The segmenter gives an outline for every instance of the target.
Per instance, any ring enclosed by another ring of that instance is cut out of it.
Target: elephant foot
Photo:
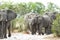
[[[33,31],[32,34],[33,35],[34,35]]]
[[[43,32],[38,32],[38,35],[41,35],[42,33]]]
[[[4,38],[7,38],[7,36],[4,36]]]
[[[44,35],[44,33],[41,34]]]
[[[42,35],[40,33],[37,35]]]
[[[11,33],[10,35],[7,36],[10,37],[11,37]]]
[[[52,33],[46,33],[48,35]]]
[[[34,33],[31,34],[34,35]]]
[[[49,33],[46,33],[46,35],[49,35]]]

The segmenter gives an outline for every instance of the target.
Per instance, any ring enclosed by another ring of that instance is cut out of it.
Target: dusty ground
[[[60,38],[56,37],[53,36],[53,34],[47,35],[34,35],[28,34],[16,33],[12,33],[12,35],[9,39],[9,37],[6,39],[0,39],[1,40],[60,40]]]

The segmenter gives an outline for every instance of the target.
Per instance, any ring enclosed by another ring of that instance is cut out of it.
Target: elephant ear
[[[16,18],[17,14],[13,11],[11,10],[7,10],[7,21],[10,21]]]
[[[0,10],[0,21],[6,21],[7,15],[6,11],[4,10]]]

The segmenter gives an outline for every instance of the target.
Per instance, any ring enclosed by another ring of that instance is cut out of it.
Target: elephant
[[[29,29],[32,33],[33,34],[34,34],[34,30],[31,29],[35,29],[36,25],[34,28],[33,24],[34,24],[32,21],[34,16],[31,16],[35,13],[29,13],[27,14],[26,14],[24,18],[26,26],[28,27],[28,31]],[[32,28],[32,26],[33,26],[33,27]]]
[[[3,31],[2,31],[4,39],[5,38],[7,38],[7,28],[8,30],[8,34],[9,38],[11,35],[11,31],[10,33],[11,28],[10,21],[11,21],[16,18],[17,14],[13,11],[9,9],[8,10],[4,9],[0,11],[0,22],[4,23],[3,24],[2,28],[3,26]]]
[[[36,15],[31,21],[31,24],[28,24],[32,27],[30,28],[32,32],[32,34],[36,34],[37,30],[39,35],[40,33],[41,35],[42,30],[41,32],[42,28],[41,30],[42,26],[41,23],[42,25],[42,17],[40,15]]]
[[[36,34],[37,30],[39,35],[41,34],[45,34],[43,33],[42,32],[42,27],[46,28],[45,29],[45,33],[47,34],[51,34],[52,32],[51,31],[51,27],[53,20],[57,19],[56,18],[56,14],[58,13],[54,12],[48,12],[43,15],[41,15],[34,13],[27,13],[29,14],[25,15],[24,20],[25,18],[25,23],[28,27],[28,29],[33,33],[31,34]]]
[[[0,39],[4,38],[3,35],[3,28],[2,25],[3,27],[3,22],[1,20],[0,23]]]
[[[56,19],[56,14],[57,16],[58,12],[46,12],[45,14],[49,16],[50,17],[52,21]]]
[[[17,15],[14,11],[10,10],[6,10],[7,15],[7,19],[5,20],[8,20],[4,23],[6,23],[5,26],[6,24],[5,28],[5,32],[4,30],[5,34],[4,36],[6,39],[6,35],[7,31],[6,29],[8,29],[8,34],[9,38],[11,35],[11,31],[10,33],[11,27],[11,23],[9,22],[17,17]],[[7,26],[7,27],[6,28],[6,26]]]
[[[31,22],[34,22],[35,20],[35,25],[37,25],[36,30],[37,30],[39,35],[41,34],[45,35],[44,34],[42,31],[43,26],[45,29],[45,33],[47,34],[51,34],[52,32],[51,33],[51,28],[53,20],[57,19],[56,18],[57,12],[48,12],[46,13],[45,14],[41,16],[42,15],[36,16],[35,15],[34,21]]]
[[[51,27],[52,21],[50,17],[47,15],[43,15],[42,18],[43,16],[42,23],[42,27],[46,28],[45,29],[45,33],[47,34],[50,34],[51,33],[51,29],[50,31]]]
[[[6,12],[5,12],[2,10],[0,10],[0,38],[4,38],[3,33],[4,29],[3,31],[4,27],[4,20],[5,22],[7,17],[5,16],[7,15]]]
[[[41,25],[39,28],[40,23],[42,23],[41,19],[43,18],[38,14],[36,13],[29,13],[24,16],[25,23],[30,31],[31,31],[32,35],[36,34],[37,30],[39,31],[39,34],[41,34],[41,30],[40,32],[41,28],[40,29]]]
[[[51,34],[52,32],[51,33],[51,28],[53,20],[57,19],[56,18],[57,12],[47,12],[42,16],[43,18],[43,24],[42,24],[45,29],[45,33],[47,34]]]

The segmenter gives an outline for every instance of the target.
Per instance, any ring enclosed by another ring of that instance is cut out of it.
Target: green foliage
[[[56,34],[58,36],[60,36],[60,14],[58,14],[56,18],[56,20],[54,20],[52,27],[52,32]]]
[[[24,31],[28,30],[27,29],[27,27],[23,24],[25,23],[24,18],[24,16],[20,16],[18,19],[17,17],[15,22],[17,23],[14,25],[18,25],[17,26],[13,28],[16,29],[16,27],[19,32]]]
[[[51,12],[55,11],[60,10],[60,8],[56,5],[53,3],[49,2],[47,6],[46,12],[47,11],[53,11]]]
[[[23,18],[26,13],[32,12],[42,14],[47,11],[53,11],[60,10],[60,8],[56,5],[55,4],[50,2],[50,4],[49,2],[47,7],[46,9],[45,5],[39,2],[34,2],[36,3],[31,2],[27,3],[20,3],[14,4],[11,2],[4,2],[4,3],[0,5],[0,9],[8,9],[15,10],[13,11],[17,13],[17,18],[16,19],[12,21],[12,24],[13,28],[17,28],[16,27],[17,22],[19,25],[17,29],[19,29],[19,31],[27,30],[27,27],[22,25],[25,25],[24,22],[25,24],[24,19],[25,18]],[[59,25],[57,21],[57,19],[54,23],[54,26],[55,26]],[[54,27],[54,28],[55,28],[56,27]]]
[[[24,16],[21,16],[19,20],[18,18],[20,25],[19,31],[20,30],[22,29],[22,31],[27,31],[27,27],[25,25]]]
[[[27,8],[29,9],[26,9],[30,12],[32,12],[42,14],[44,12],[45,8],[45,6],[41,3],[38,2],[34,3],[30,2],[27,4]]]

